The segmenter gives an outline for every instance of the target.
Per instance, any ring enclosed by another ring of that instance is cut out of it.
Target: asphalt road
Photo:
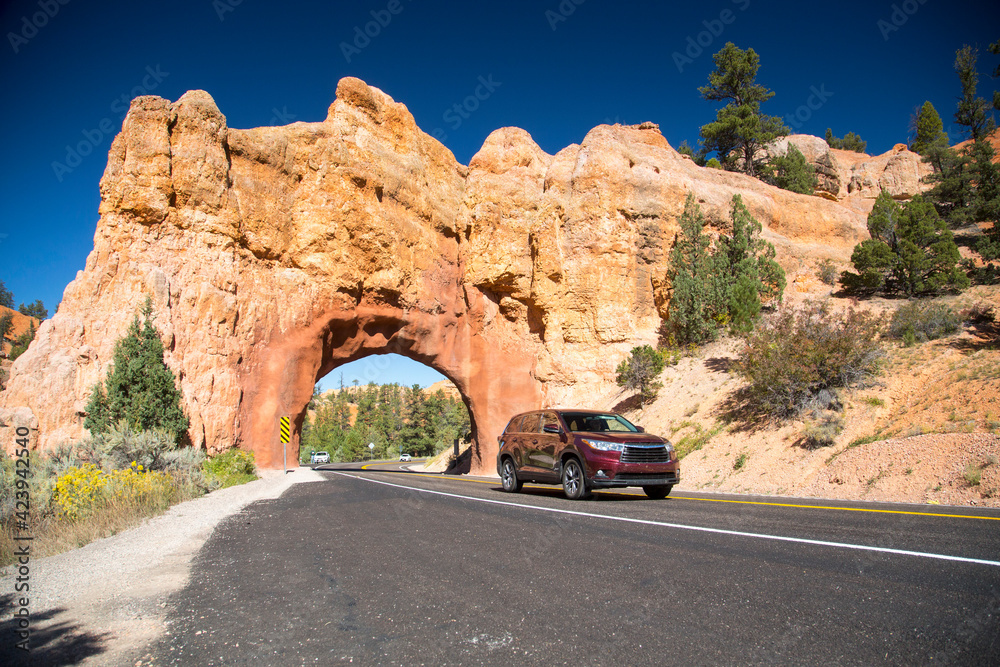
[[[683,493],[683,484],[667,500],[647,500],[640,489],[600,493],[591,501],[568,502],[555,487],[526,486],[523,494],[503,494],[497,481],[414,474],[383,465],[364,470],[324,465],[326,482],[296,485],[278,500],[257,503],[221,524],[195,561],[189,586],[169,603],[170,634],[152,651],[153,664],[242,665],[355,664],[380,665],[757,665],[1000,665],[1000,512],[972,508],[828,502]]]

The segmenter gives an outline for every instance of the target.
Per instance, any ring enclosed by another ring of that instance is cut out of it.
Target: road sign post
[[[290,440],[290,420],[288,416],[281,416],[279,423],[280,438],[283,446],[283,468],[285,473],[287,473],[287,445]]]
[[[372,462],[373,458],[374,443],[369,442],[368,446],[370,450],[370,462],[371,460]]]

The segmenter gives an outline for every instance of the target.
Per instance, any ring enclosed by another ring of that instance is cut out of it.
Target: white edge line
[[[337,471],[329,471],[339,475],[377,484],[424,493],[503,506],[508,506],[569,515],[597,518],[615,521],[649,525],[718,534],[812,545],[883,553],[1000,567],[1000,561],[946,555],[888,548],[783,536],[770,535],[731,530],[606,515],[538,506],[476,497],[401,485]]]

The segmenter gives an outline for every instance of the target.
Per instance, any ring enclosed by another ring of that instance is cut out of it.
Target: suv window
[[[521,432],[520,425],[524,418],[523,416],[515,416],[510,422],[505,430],[505,434],[511,434]]]
[[[539,413],[530,413],[523,418],[519,430],[521,432],[530,433],[541,432],[541,427],[539,421]]]
[[[541,419],[538,430],[543,431],[545,426],[549,425],[560,426],[558,416],[553,412],[546,412],[541,415]]]
[[[571,432],[583,431],[598,432],[606,431],[625,432],[638,432],[637,428],[619,415],[615,414],[571,413],[561,413]]]

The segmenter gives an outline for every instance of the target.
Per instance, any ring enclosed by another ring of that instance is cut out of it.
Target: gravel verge
[[[280,471],[262,471],[260,480],[218,491],[171,507],[167,512],[131,529],[71,551],[30,562],[31,654],[14,648],[16,640],[13,601],[17,576],[10,567],[0,574],[0,664],[59,664],[114,665],[132,664],[139,651],[163,633],[167,598],[187,585],[191,561],[222,519],[234,514],[255,501],[279,498],[292,484],[322,480],[322,475],[304,466],[286,474]]]

